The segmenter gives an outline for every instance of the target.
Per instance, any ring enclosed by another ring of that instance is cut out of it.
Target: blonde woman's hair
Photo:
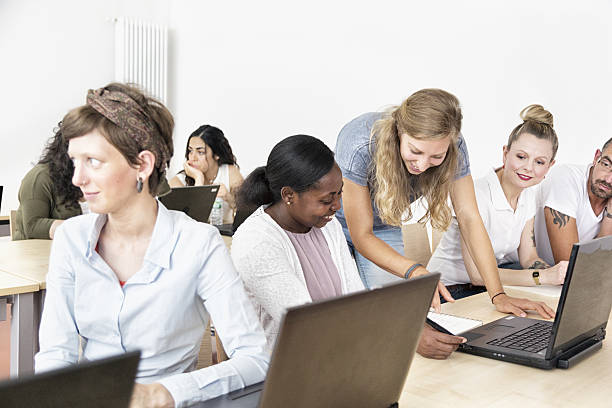
[[[381,220],[386,224],[399,226],[405,220],[412,218],[411,204],[417,197],[422,196],[428,201],[427,213],[418,221],[422,223],[430,221],[434,228],[444,230],[450,225],[452,214],[447,201],[458,163],[458,153],[457,142],[461,128],[462,114],[458,99],[448,92],[438,89],[423,89],[412,94],[398,107],[394,107],[385,112],[382,118],[373,125],[370,138],[375,141],[376,149],[374,155],[373,165],[371,169],[374,202],[378,209]],[[450,137],[450,143],[444,160],[440,165],[431,167],[418,176],[410,175],[400,154],[400,134],[406,134],[418,140],[437,140]]]
[[[523,109],[519,114],[523,122],[515,127],[510,134],[507,144],[507,149],[510,150],[512,144],[523,134],[530,134],[540,139],[550,141],[552,145],[553,154],[551,160],[555,158],[556,153],[558,149],[558,139],[555,131],[553,128],[553,115],[539,104],[531,104]]]

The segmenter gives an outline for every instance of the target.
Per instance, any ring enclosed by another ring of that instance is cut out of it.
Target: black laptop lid
[[[219,189],[219,185],[208,185],[204,186],[194,186],[176,187],[172,188],[170,193],[159,198],[166,208],[173,210],[182,211],[195,220],[201,222],[207,222]]]
[[[612,306],[612,235],[573,245],[572,251],[565,280],[560,299],[552,334],[554,342],[547,352],[547,359],[556,356],[582,341],[593,336],[602,330],[606,328]]]
[[[0,407],[5,408],[29,407],[50,408],[105,408],[109,407],[118,408],[127,408],[129,405],[140,356],[140,352],[136,351],[104,359],[75,365],[60,369],[10,380],[0,383]]]

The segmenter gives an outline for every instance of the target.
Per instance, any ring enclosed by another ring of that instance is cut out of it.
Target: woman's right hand
[[[449,357],[451,353],[455,351],[461,343],[466,342],[465,338],[458,336],[454,336],[439,332],[426,324],[421,334],[417,348],[417,352],[424,357],[435,359],[445,359]]]
[[[451,302],[455,301],[451,294],[442,282],[438,280],[438,284],[436,289],[432,300],[431,307],[434,308],[437,313],[441,313],[441,305],[440,296],[442,296],[446,301]],[[430,273],[425,267],[421,266],[414,270],[410,276],[410,278],[425,275]]]
[[[203,172],[198,169],[190,165],[188,161],[185,161],[183,166],[185,171],[186,175],[194,179],[195,181],[195,185],[204,185],[205,178]]]
[[[568,265],[568,261],[560,261],[559,263],[553,266],[546,269],[542,270],[541,283],[549,285],[562,285],[564,282],[567,269]]]

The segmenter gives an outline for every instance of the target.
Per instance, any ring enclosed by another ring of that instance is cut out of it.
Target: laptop
[[[170,193],[158,198],[168,209],[173,210],[182,211],[195,220],[201,222],[207,223],[213,205],[220,185],[208,185],[204,186],[192,186],[176,187],[172,188]]]
[[[248,210],[239,208],[236,212],[234,218],[233,223],[224,223],[226,224],[215,225],[218,229],[221,235],[229,236],[233,236],[234,233],[243,222],[250,216],[253,211]]]
[[[121,408],[128,408],[140,357],[140,351],[135,351],[104,359],[79,364],[60,369],[0,382],[0,407],[5,408],[30,407],[61,408],[104,408],[108,407]]]
[[[612,275],[610,267],[612,263],[612,235],[577,244],[573,246],[563,287],[561,293],[554,322],[511,316],[507,316],[461,334],[469,341],[459,346],[459,351],[500,360],[546,369],[558,368],[568,368],[601,348],[612,305]]]
[[[282,322],[265,382],[236,391],[197,405],[203,408],[268,408],[283,407],[300,408],[327,407],[331,408],[356,407],[383,408],[396,407],[413,358],[438,279],[440,274],[432,274],[368,291],[360,292],[288,309]]]

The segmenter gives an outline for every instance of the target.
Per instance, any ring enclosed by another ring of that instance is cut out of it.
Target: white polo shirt
[[[536,199],[534,187],[526,189],[519,195],[516,211],[512,209],[505,196],[495,171],[491,169],[485,177],[480,178],[475,181],[475,190],[478,207],[486,230],[490,238],[498,265],[509,262],[519,262],[517,251],[525,224],[535,215],[536,207]],[[442,281],[445,285],[462,284],[471,282],[463,261],[458,223],[455,217],[449,228],[444,234],[426,268],[431,272],[440,272]]]
[[[546,262],[551,265],[555,264],[546,227],[544,212],[544,207],[549,207],[571,217],[575,218],[580,242],[592,239],[598,235],[603,214],[595,215],[589,200],[587,183],[592,165],[585,166],[583,165],[561,164],[553,167],[539,187],[537,194],[537,208],[535,224],[536,244],[539,256]]]

